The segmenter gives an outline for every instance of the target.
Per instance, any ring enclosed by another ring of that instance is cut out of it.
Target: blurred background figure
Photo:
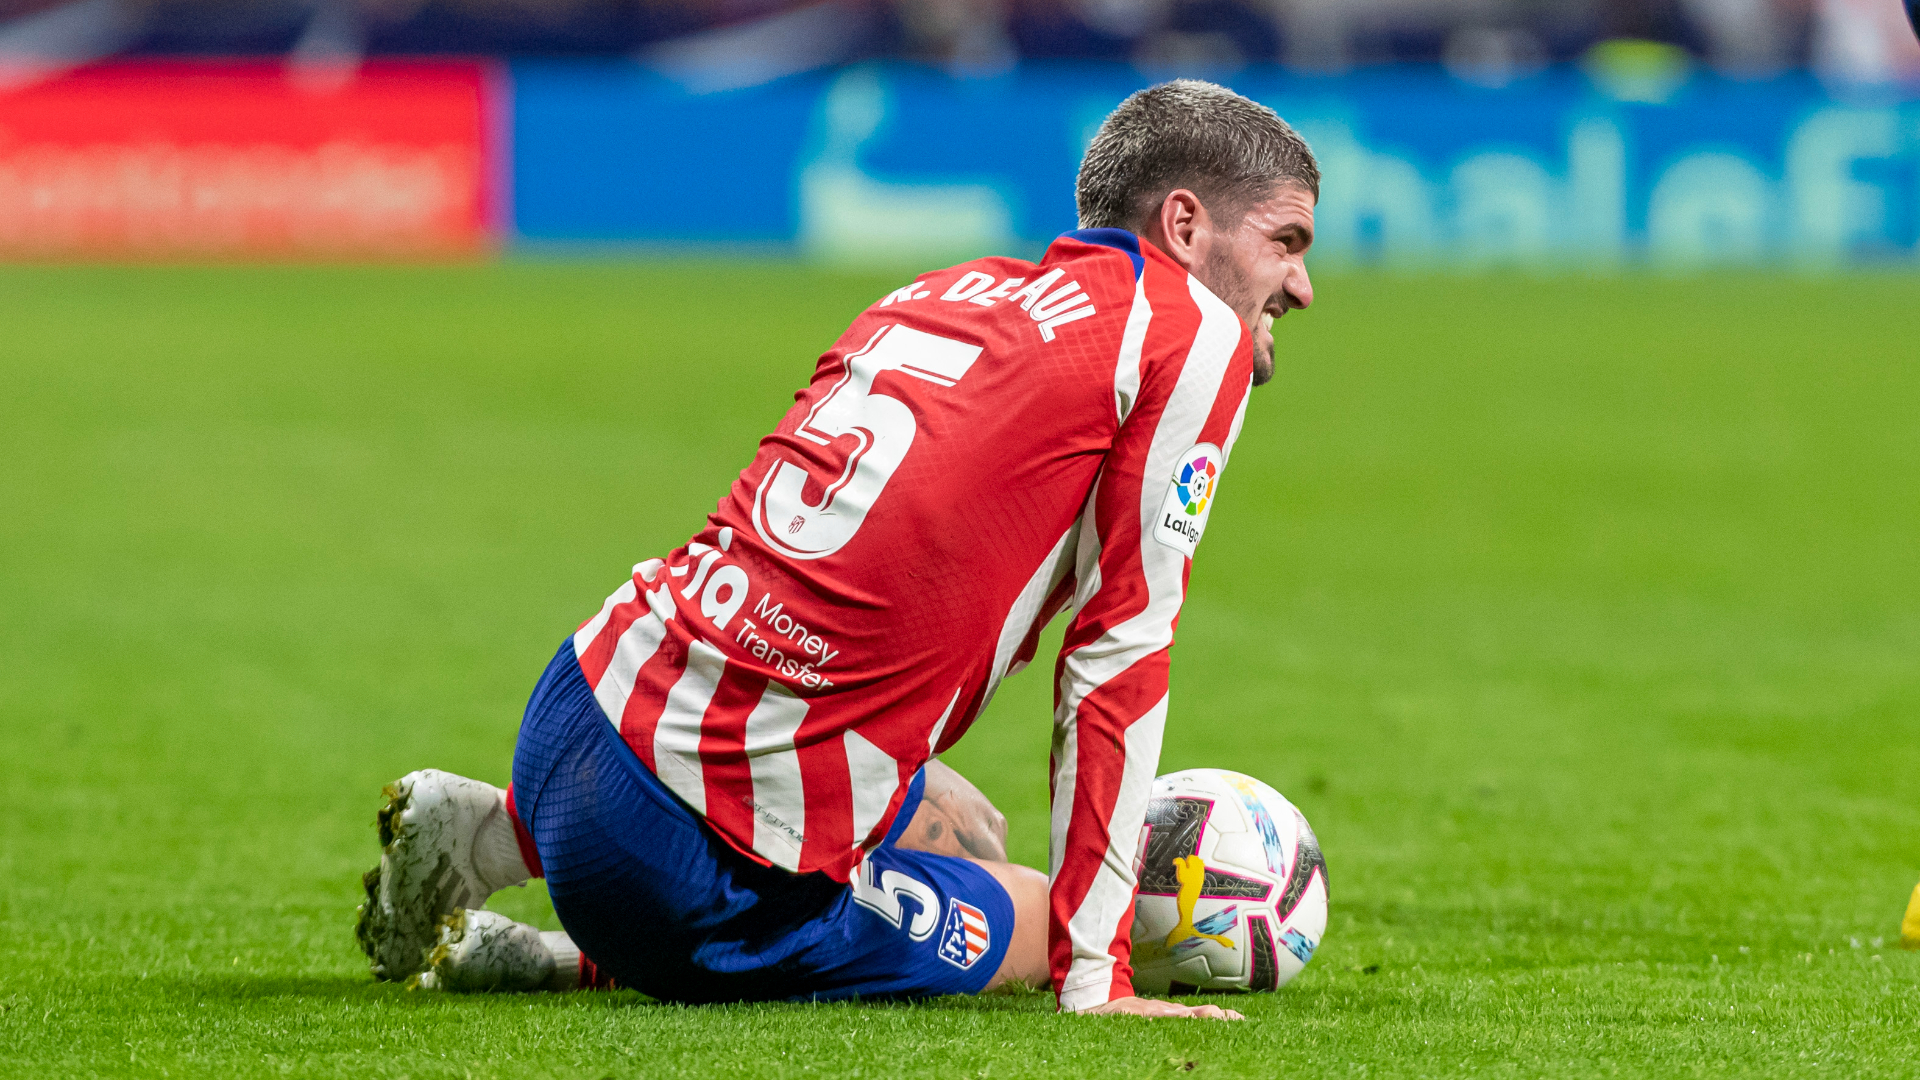
[[[620,55],[708,41],[733,43],[751,54],[785,50],[794,58],[767,70],[877,58],[925,60],[962,74],[992,75],[1022,60],[1127,60],[1146,68],[1221,69],[1276,62],[1315,72],[1381,63],[1438,62],[1472,80],[1495,81],[1583,55],[1598,42],[1620,38],[1666,42],[1721,71],[1752,77],[1811,62],[1840,79],[1883,80],[1910,74],[1917,53],[1895,0],[224,0],[8,0],[0,5],[0,52],[13,68],[77,63],[109,56],[283,55],[314,66],[383,55]]]
[[[1817,0],[1810,45],[1813,67],[1832,83],[1875,84],[1911,80],[1920,76],[1920,49],[1897,5],[1876,0]]]
[[[0,254],[468,255],[519,246],[729,244],[837,260],[938,260],[1039,245],[1075,224],[1067,180],[1094,125],[1133,88],[1180,75],[1223,81],[1292,117],[1321,154],[1327,178],[1316,259],[1373,263],[1613,267],[1638,259],[1680,264],[1761,262],[1784,222],[1800,267],[1913,260],[1920,251],[1920,47],[1896,0],[69,0],[0,0]]]

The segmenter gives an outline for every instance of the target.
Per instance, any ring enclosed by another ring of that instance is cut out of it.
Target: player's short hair
[[[1293,184],[1319,197],[1320,168],[1305,140],[1273,110],[1220,85],[1182,78],[1131,94],[1105,119],[1082,160],[1075,187],[1081,228],[1115,227],[1137,230],[1172,190],[1191,189],[1215,218],[1236,219],[1283,184]]]

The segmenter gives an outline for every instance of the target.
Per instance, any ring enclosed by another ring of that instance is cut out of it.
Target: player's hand
[[[1236,1011],[1209,1004],[1189,1006],[1170,1001],[1136,997],[1118,998],[1099,1006],[1082,1011],[1082,1015],[1130,1015],[1154,1018],[1183,1018],[1229,1020],[1243,1020],[1244,1016]]]

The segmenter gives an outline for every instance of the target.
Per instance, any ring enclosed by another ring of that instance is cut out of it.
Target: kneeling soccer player
[[[645,560],[559,650],[531,695],[507,790],[429,770],[392,784],[358,935],[377,976],[451,989],[529,989],[618,984],[664,999],[693,1002],[969,994],[1008,980],[1051,981],[1063,1011],[1218,1017],[1232,1013],[1134,997],[1129,962],[1135,856],[1168,708],[1169,654],[1191,560],[1211,514],[1251,388],[1272,377],[1272,318],[1312,302],[1305,264],[1320,176],[1308,147],[1272,110],[1211,84],[1180,80],[1134,94],[1107,119],[1084,158],[1076,186],[1082,229],[1056,239],[1039,263],[992,257],[923,275],[871,305],[819,361],[811,383],[697,535],[666,557]],[[1041,628],[1063,608],[1073,612],[1056,672],[1050,874],[1007,863],[1003,819],[966,780],[932,759],[963,735],[1005,678],[1031,660]],[[480,908],[494,890],[544,872],[564,933],[542,933]]]

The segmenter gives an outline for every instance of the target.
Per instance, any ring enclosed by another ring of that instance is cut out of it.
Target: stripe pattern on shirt
[[[1181,282],[1153,267],[1143,276],[1141,294],[1155,313],[1143,336],[1146,355],[1184,355],[1176,373],[1163,363],[1154,374],[1175,380],[1170,388],[1142,386],[1082,529],[1082,603],[1063,652],[1057,688],[1053,773],[1050,958],[1062,1010],[1079,1011],[1131,993],[1130,932],[1135,885],[1132,863],[1158,758],[1166,715],[1168,660],[1188,570],[1187,557],[1152,539],[1152,524],[1178,459],[1198,442],[1230,445],[1251,379],[1231,378],[1245,329],[1233,311],[1190,276]]]

